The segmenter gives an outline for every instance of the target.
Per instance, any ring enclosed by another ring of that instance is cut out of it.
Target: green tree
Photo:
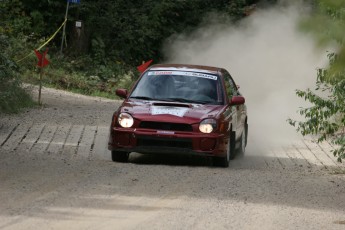
[[[18,67],[11,57],[14,51],[13,47],[11,46],[13,38],[19,39],[23,31],[30,27],[28,18],[22,15],[23,5],[21,1],[17,0],[10,1],[8,0],[0,1],[0,76],[0,112],[17,112],[23,107],[32,105],[33,103],[29,94],[22,89],[18,73]]]
[[[190,31],[201,23],[207,14],[215,11],[219,14],[226,14],[238,19],[244,17],[244,9],[248,2],[253,3],[255,1],[235,0],[221,0],[217,1],[209,0],[194,0],[182,1],[160,0],[132,1],[122,0],[110,1],[103,0],[99,1],[88,2],[80,5],[79,19],[83,20],[90,34],[91,40],[96,39],[98,45],[101,39],[104,44],[105,54],[112,57],[117,60],[132,65],[136,65],[142,61],[152,58],[159,62],[162,58],[160,51],[163,43],[165,39],[173,34]],[[95,47],[91,46],[91,53],[99,53],[99,46]]]
[[[48,84],[64,88],[69,87],[76,88],[85,92],[91,92],[90,88],[104,92],[112,92],[114,85],[120,84],[122,78],[130,79],[136,75],[135,67],[145,60],[154,59],[154,62],[162,62],[164,58],[161,51],[166,39],[176,34],[191,32],[206,19],[208,14],[213,13],[222,16],[230,17],[235,21],[245,16],[247,6],[257,3],[260,0],[181,0],[177,1],[169,0],[147,0],[143,1],[131,0],[101,0],[97,1],[81,0],[80,4],[70,4],[66,27],[67,43],[63,50],[64,54],[62,59],[60,54],[61,32],[48,44],[51,63],[48,68],[50,76],[45,80]],[[64,20],[67,1],[55,0],[0,0],[0,33],[6,34],[6,40],[11,48],[6,50],[8,59],[15,60],[20,60],[20,68],[28,79],[33,82],[37,81],[32,73],[35,69],[35,58],[32,51],[46,41],[59,27]],[[75,26],[75,20],[82,20],[82,28],[78,30]],[[276,0],[267,0],[268,3]]]
[[[314,15],[308,20],[303,22],[303,27],[317,36],[321,46],[330,42],[336,43],[338,47],[337,52],[328,54],[329,60],[329,67],[326,69],[318,69],[316,85],[315,90],[297,90],[297,95],[302,98],[311,103],[311,106],[300,110],[300,114],[305,117],[305,121],[297,121],[289,119],[289,123],[297,128],[302,135],[306,135],[310,134],[318,136],[317,141],[322,141],[326,139],[330,139],[335,144],[336,148],[333,153],[338,157],[338,162],[345,158],[345,45],[345,29],[345,0],[319,0],[314,2]]]

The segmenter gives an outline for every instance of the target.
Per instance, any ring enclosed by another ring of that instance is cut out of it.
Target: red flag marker
[[[148,61],[137,67],[138,71],[141,73],[143,73],[150,65],[153,60],[152,59]]]
[[[48,59],[46,59],[46,55],[48,51],[48,48],[42,55],[39,51],[35,50],[34,50],[36,55],[38,59],[38,61],[37,66],[41,68],[43,68],[44,67],[50,63]]]

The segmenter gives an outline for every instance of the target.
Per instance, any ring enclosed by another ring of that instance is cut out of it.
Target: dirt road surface
[[[232,161],[229,168],[213,168],[208,158],[172,156],[158,156],[131,154],[129,163],[115,163],[111,161],[109,152],[106,147],[109,125],[112,113],[121,102],[111,100],[88,97],[45,88],[43,92],[44,107],[31,109],[15,116],[1,115],[0,120],[0,229],[345,229],[345,183],[344,164],[337,163],[335,158],[328,151],[333,147],[327,143],[317,144],[305,139],[292,142],[288,145],[262,150],[255,148],[255,141],[250,138],[246,154]]]

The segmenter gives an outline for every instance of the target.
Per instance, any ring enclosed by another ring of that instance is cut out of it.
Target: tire
[[[128,162],[129,157],[129,153],[127,152],[115,151],[111,151],[112,159],[112,161],[117,162]]]
[[[245,152],[246,147],[247,143],[248,129],[248,124],[246,123],[242,134],[240,140],[240,145],[239,152],[240,154],[244,154]]]
[[[236,134],[235,132],[231,132],[230,137],[229,152],[230,158],[229,156],[230,160],[232,160],[236,157],[236,153],[235,149],[236,145]]]
[[[231,132],[229,139],[229,143],[227,149],[226,156],[224,157],[214,157],[213,160],[213,165],[219,167],[225,167],[225,168],[229,166],[229,161],[235,158],[236,153],[235,150],[235,132]]]

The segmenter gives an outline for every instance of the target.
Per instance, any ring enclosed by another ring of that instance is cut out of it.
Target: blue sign
[[[68,0],[69,3],[73,3],[80,4],[80,0]]]

